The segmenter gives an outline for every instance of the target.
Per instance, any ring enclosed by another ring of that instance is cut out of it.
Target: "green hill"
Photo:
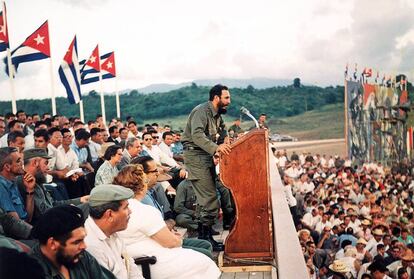
[[[238,117],[240,107],[245,105],[255,116],[265,112],[272,119],[297,115],[320,108],[325,105],[343,102],[343,87],[328,87],[324,88],[313,86],[304,86],[297,88],[290,86],[256,89],[249,85],[246,89],[231,88],[232,102],[228,112],[230,118]],[[194,106],[208,99],[209,87],[193,85],[163,93],[141,94],[135,90],[120,96],[122,119],[130,115],[142,123],[147,122],[152,119],[168,119],[189,114]],[[17,101],[17,109],[22,109],[28,113],[39,113],[50,112],[51,108],[50,99],[37,100],[27,99]],[[85,121],[93,119],[100,113],[100,96],[94,91],[83,97],[85,116]],[[79,105],[69,105],[66,98],[61,97],[56,99],[58,115],[75,116],[79,115]],[[106,95],[105,99],[107,120],[116,116],[115,95]],[[0,102],[0,108],[3,113],[10,111],[11,106],[10,102]]]

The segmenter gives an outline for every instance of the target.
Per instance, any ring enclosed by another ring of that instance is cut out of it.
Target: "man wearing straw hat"
[[[368,242],[366,248],[374,258],[377,254],[377,245],[379,244],[383,244],[382,238],[384,234],[382,230],[383,229],[377,228],[372,231],[373,237]]]
[[[344,261],[340,260],[335,260],[330,266],[329,264],[329,268],[332,273],[332,276],[328,278],[333,279],[345,279],[348,272],[350,272],[350,270],[346,263]]]

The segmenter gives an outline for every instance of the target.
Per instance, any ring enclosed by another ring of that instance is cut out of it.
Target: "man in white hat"
[[[367,244],[366,249],[374,258],[377,254],[377,245],[379,244],[383,244],[383,243],[382,239],[384,234],[382,230],[383,229],[377,228],[372,231],[373,238],[370,239]]]

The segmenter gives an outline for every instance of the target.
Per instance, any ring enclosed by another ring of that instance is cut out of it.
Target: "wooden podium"
[[[220,167],[220,178],[224,185],[229,188],[234,198],[236,209],[236,219],[225,242],[225,247],[224,256],[228,258],[239,259],[246,259],[266,261],[272,261],[274,256],[271,202],[269,170],[269,149],[268,134],[267,130],[261,129],[255,129],[242,137],[232,144],[232,150],[230,154],[221,156]]]

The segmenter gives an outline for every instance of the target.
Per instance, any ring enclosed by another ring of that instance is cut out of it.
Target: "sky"
[[[254,0],[215,0],[205,1],[183,0],[39,0],[6,0],[10,44],[12,49],[17,47],[48,18],[52,58],[20,65],[14,84],[17,99],[50,97],[53,87],[56,96],[66,96],[58,75],[58,68],[73,37],[77,35],[79,59],[87,59],[98,42],[101,54],[114,50],[116,56],[117,78],[81,87],[84,93],[93,89],[106,92],[142,87],[156,83],[179,83],[198,79],[243,78],[263,78],[292,79],[299,76],[304,83],[325,86],[343,84],[344,70],[347,62],[351,72],[357,62],[359,70],[368,67],[383,74],[405,73],[410,80],[414,80],[414,0],[350,0],[346,1],[332,0]],[[10,81],[1,68],[0,77],[0,100],[10,100]],[[5,57],[5,52],[1,52],[0,58]]]

